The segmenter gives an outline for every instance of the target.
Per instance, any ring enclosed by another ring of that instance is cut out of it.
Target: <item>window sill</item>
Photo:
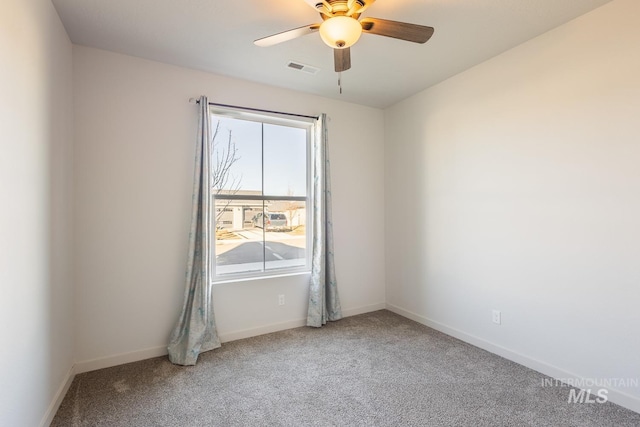
[[[311,275],[311,271],[306,270],[304,271],[300,271],[284,273],[275,273],[272,275],[267,275],[263,274],[256,276],[251,276],[237,277],[225,279],[216,279],[212,281],[212,285],[215,285],[233,283],[255,281],[274,279],[286,277],[306,275],[309,276]]]

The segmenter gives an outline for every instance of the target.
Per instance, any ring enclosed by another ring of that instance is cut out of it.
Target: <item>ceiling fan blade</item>
[[[335,72],[340,72],[345,71],[351,68],[351,63],[350,48],[344,48],[342,49],[334,49],[334,54]]]
[[[262,38],[255,40],[254,44],[258,46],[263,47],[271,46],[277,44],[300,37],[305,35],[313,33],[318,31],[320,24],[311,24],[306,26],[286,31]]]
[[[434,32],[434,28],[420,25],[374,18],[366,18],[361,21],[364,32],[398,39],[418,43],[424,43],[430,39]]]

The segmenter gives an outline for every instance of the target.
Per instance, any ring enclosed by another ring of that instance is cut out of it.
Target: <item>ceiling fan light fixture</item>
[[[319,31],[322,39],[329,47],[336,49],[342,49],[347,48],[355,44],[362,34],[362,27],[359,21],[351,17],[345,16],[335,16],[324,21],[320,26]]]

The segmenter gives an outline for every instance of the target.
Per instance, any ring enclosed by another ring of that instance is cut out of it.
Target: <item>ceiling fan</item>
[[[394,38],[417,43],[424,43],[430,39],[434,32],[432,27],[375,18],[366,18],[358,20],[362,12],[373,4],[376,0],[303,0],[319,12],[323,22],[304,26],[255,40],[255,45],[265,47],[277,44],[312,33],[319,32],[323,41],[334,50],[335,72],[341,72],[350,69],[351,65],[350,47],[357,42],[362,32]]]

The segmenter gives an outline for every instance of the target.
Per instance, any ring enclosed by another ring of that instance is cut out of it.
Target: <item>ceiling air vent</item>
[[[287,64],[287,67],[293,69],[304,72],[310,74],[316,74],[319,70],[320,69],[309,65],[291,61]]]

